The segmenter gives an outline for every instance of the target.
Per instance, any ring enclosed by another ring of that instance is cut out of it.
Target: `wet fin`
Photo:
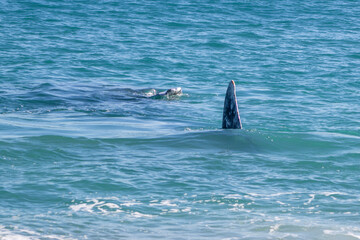
[[[235,82],[232,80],[229,84],[227,90],[224,103],[223,115],[222,128],[225,129],[240,129],[243,127],[242,126],[238,109],[238,106],[236,97],[236,93]]]

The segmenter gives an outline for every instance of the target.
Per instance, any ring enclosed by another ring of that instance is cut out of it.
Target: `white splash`
[[[116,213],[123,212],[120,207],[120,206],[114,203],[107,203],[104,201],[100,201],[96,199],[91,199],[93,200],[87,200],[85,203],[75,204],[68,207],[75,212],[79,212],[79,211],[92,213],[96,212],[100,212],[104,214]]]

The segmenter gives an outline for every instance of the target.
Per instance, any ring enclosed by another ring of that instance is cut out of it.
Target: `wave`
[[[162,131],[158,131],[145,128],[139,131],[125,130],[121,131],[123,137],[115,137],[111,135],[99,137],[82,135],[82,133],[77,134],[72,131],[69,136],[65,133],[62,135],[53,135],[23,136],[22,140],[10,138],[3,138],[3,142],[11,142],[16,141],[30,144],[36,142],[40,144],[66,144],[95,145],[127,146],[134,149],[144,147],[162,149],[160,148],[173,149],[179,151],[224,151],[264,153],[286,153],[294,155],[303,154],[305,150],[308,156],[315,155],[319,158],[332,156],[336,157],[346,155],[355,157],[359,156],[360,152],[356,149],[360,148],[359,138],[356,133],[340,132],[329,133],[319,132],[285,132],[271,131],[249,130],[198,129],[194,129],[186,128],[182,130]],[[345,141],[348,146],[343,146]]]

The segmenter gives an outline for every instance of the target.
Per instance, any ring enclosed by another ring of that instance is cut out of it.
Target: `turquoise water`
[[[360,79],[360,2],[356,1],[212,1],[47,1],[41,0],[19,1],[0,0],[0,239],[342,239],[360,239]],[[230,79],[236,82],[239,108],[244,130],[221,130],[221,124],[224,95]],[[184,95],[176,98],[146,98],[145,93],[153,88],[161,91],[172,87],[182,87]]]

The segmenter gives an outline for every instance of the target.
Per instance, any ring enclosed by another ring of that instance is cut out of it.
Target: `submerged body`
[[[233,80],[229,83],[225,97],[224,104],[223,114],[222,127],[224,129],[240,129],[243,127],[242,126],[238,109],[238,106],[236,96],[236,90],[235,83]]]

